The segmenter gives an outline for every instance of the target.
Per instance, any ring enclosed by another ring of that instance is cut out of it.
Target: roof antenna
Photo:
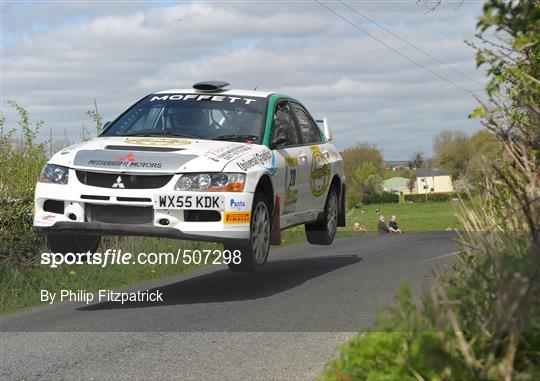
[[[255,91],[256,91],[258,87],[259,86],[254,86],[256,87],[252,90]]]

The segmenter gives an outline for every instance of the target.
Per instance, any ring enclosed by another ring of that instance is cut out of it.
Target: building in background
[[[393,171],[398,171],[404,169],[412,169],[412,162],[407,160],[392,160],[390,161],[385,161],[385,164],[386,168],[390,169]]]
[[[454,191],[452,181],[450,174],[446,171],[442,170],[438,170],[418,169],[416,173],[416,193],[424,194],[427,193],[446,193]]]
[[[412,188],[412,192],[411,189],[410,184],[409,184],[411,180],[407,178],[401,177],[393,177],[383,181],[383,187],[384,191],[393,193],[402,194],[408,194],[416,192],[416,183]]]

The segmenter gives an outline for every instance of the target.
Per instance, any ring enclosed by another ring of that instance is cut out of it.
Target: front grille
[[[85,221],[92,222],[126,224],[134,224],[153,225],[154,212],[152,207],[125,206],[115,205],[103,205],[85,204]]]
[[[221,220],[221,216],[220,212],[211,210],[184,210],[184,220],[187,222],[215,222]]]
[[[138,175],[116,174],[81,171],[76,171],[77,178],[83,184],[96,187],[124,189],[153,189],[160,188],[167,184],[174,175]]]
[[[108,196],[90,195],[81,195],[81,199],[97,200],[106,201],[110,199],[110,197]]]

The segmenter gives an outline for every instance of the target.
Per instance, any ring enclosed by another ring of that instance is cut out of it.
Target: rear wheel
[[[232,262],[228,264],[229,268],[233,271],[238,272],[258,272],[262,271],[267,260],[270,245],[271,225],[270,209],[269,202],[266,196],[261,193],[255,194],[252,210],[250,225],[250,239],[245,243],[232,245],[228,244],[224,244],[224,250],[228,250],[232,253],[235,249],[240,251],[240,263],[236,264]]]
[[[48,235],[46,238],[48,246],[51,252],[64,254],[69,253],[84,253],[89,252],[93,254],[97,249],[101,240],[101,236],[74,234],[65,235],[61,234],[62,235]]]
[[[329,191],[325,205],[324,214],[324,218],[320,221],[314,223],[310,223],[305,225],[306,236],[309,243],[320,245],[331,245],[336,235],[339,210],[339,200],[336,186],[332,186]]]

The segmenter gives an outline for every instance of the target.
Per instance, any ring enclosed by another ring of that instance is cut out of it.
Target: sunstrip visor
[[[123,151],[96,150],[81,150],[75,155],[74,166],[88,168],[111,169],[130,171],[146,171],[153,170],[157,172],[165,172],[176,171],[180,166],[197,157],[196,155],[184,155],[164,153],[137,152]]]

